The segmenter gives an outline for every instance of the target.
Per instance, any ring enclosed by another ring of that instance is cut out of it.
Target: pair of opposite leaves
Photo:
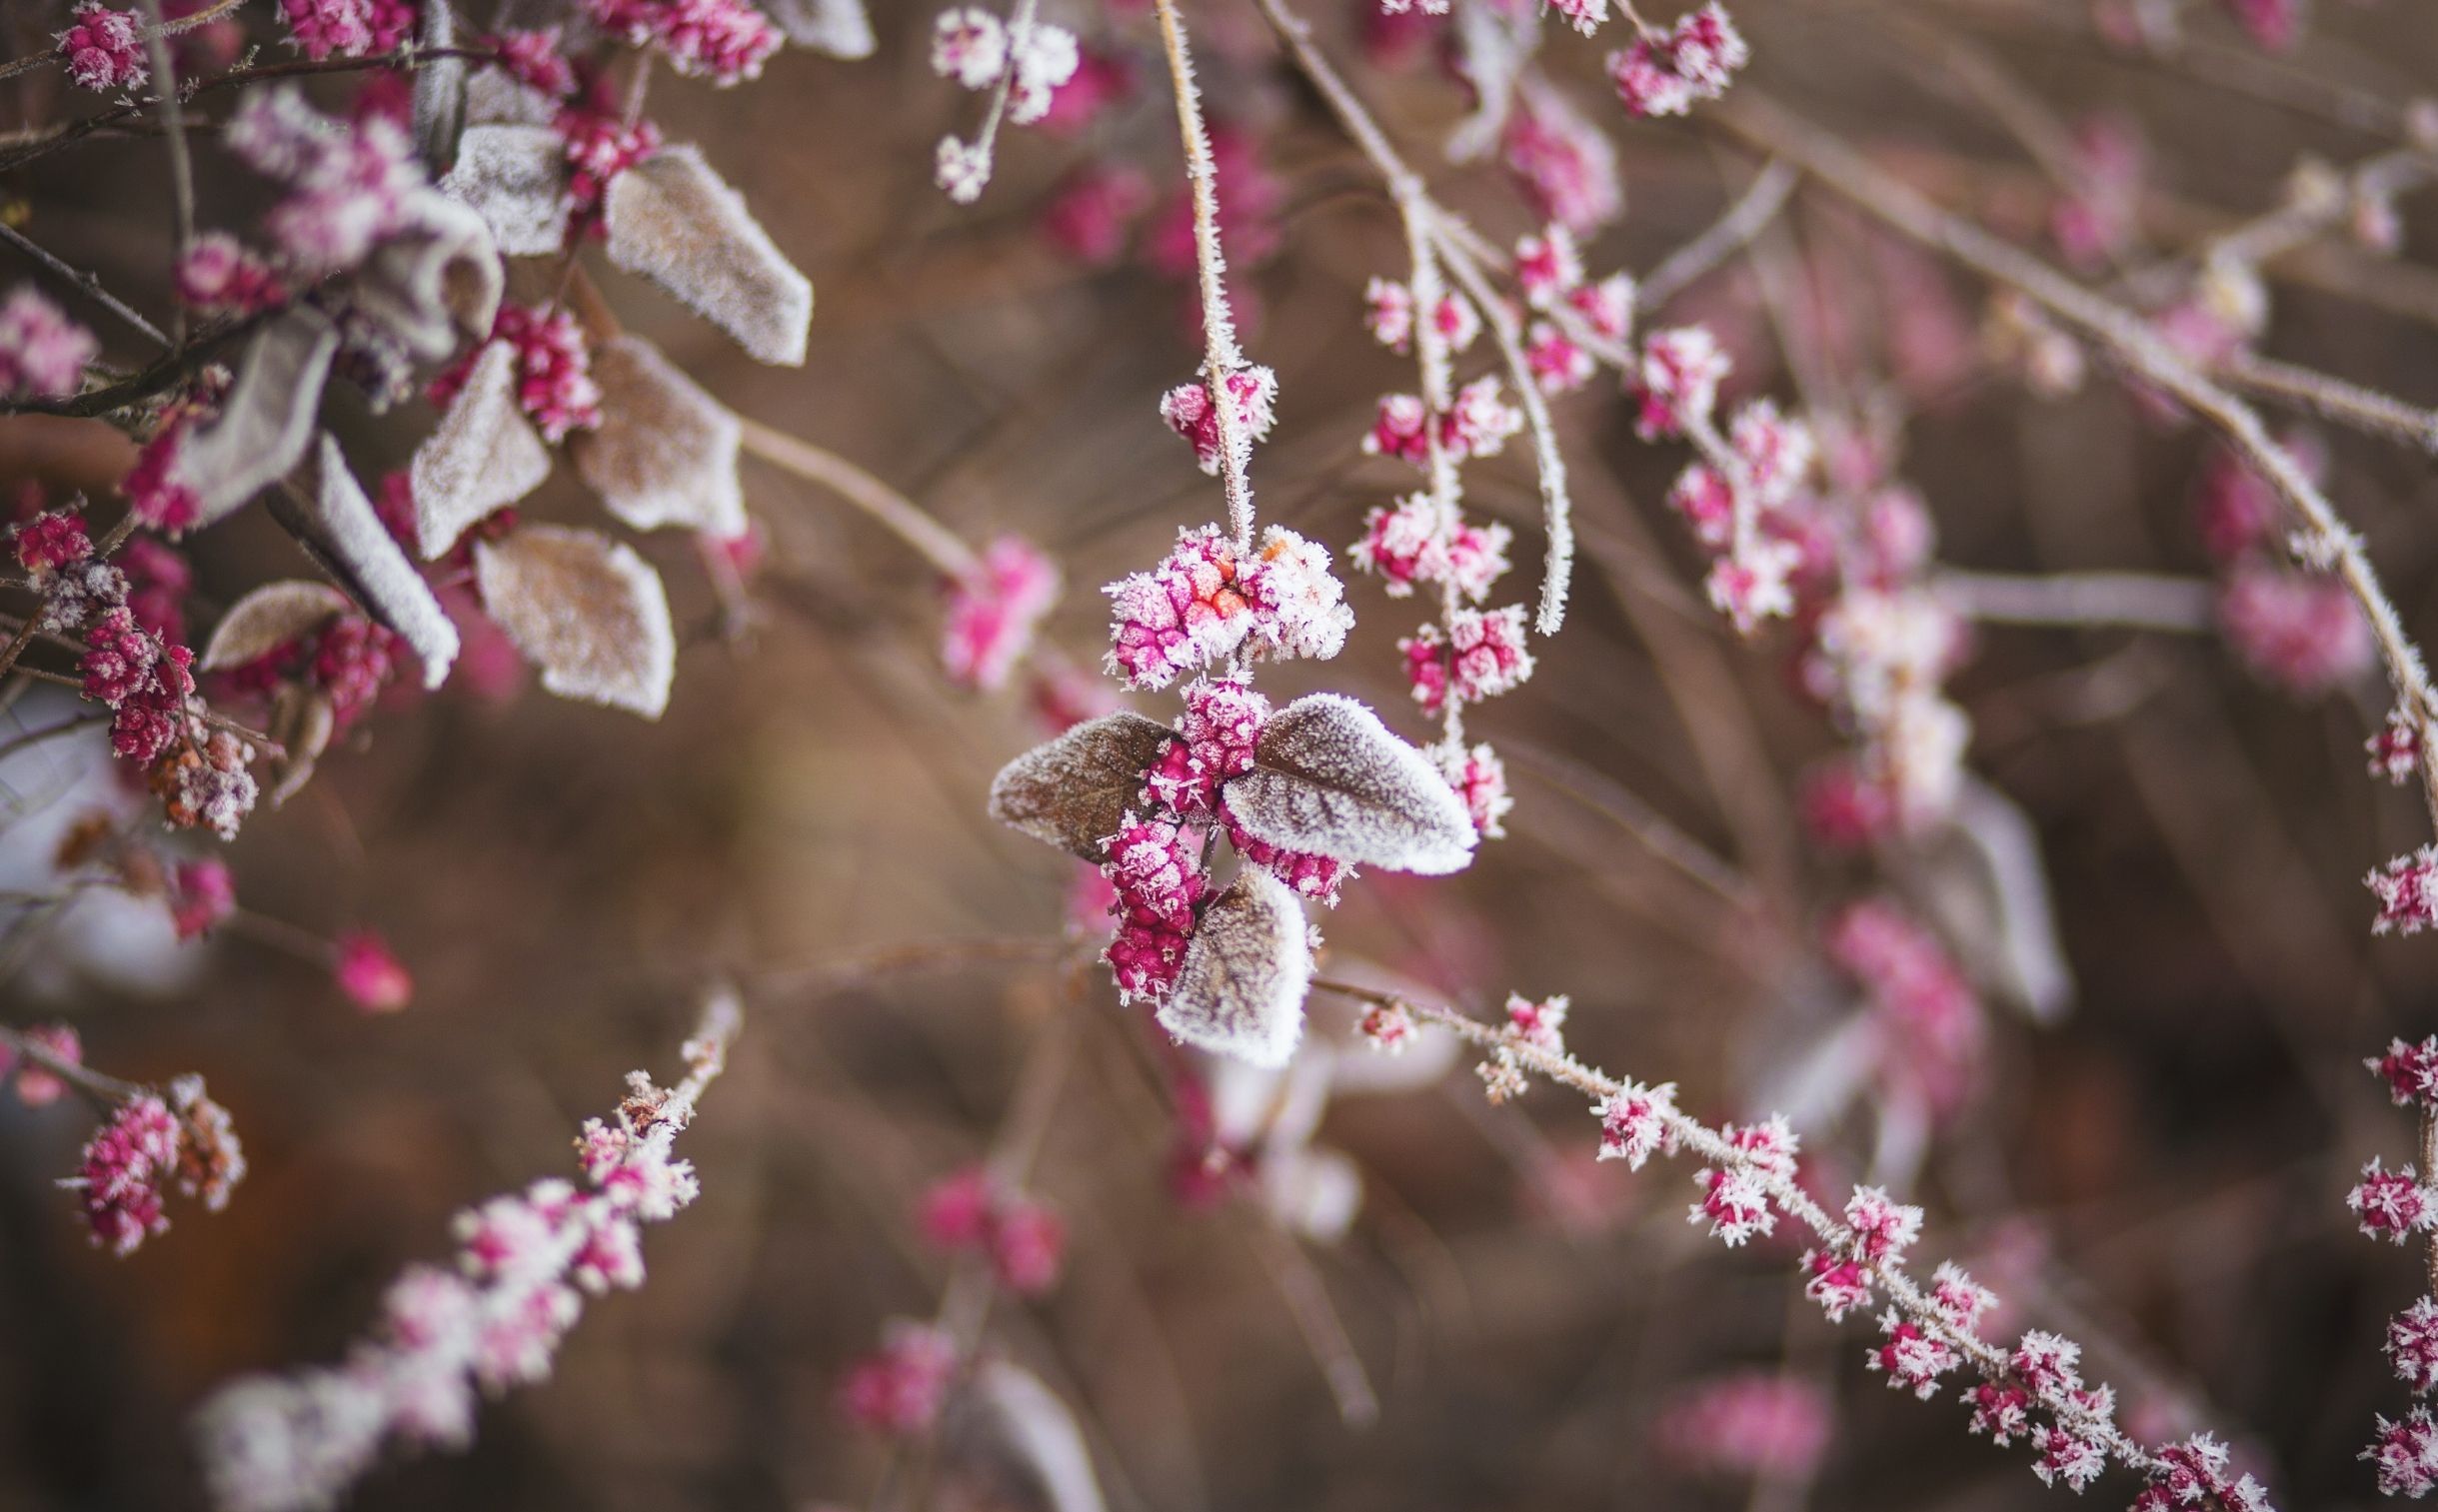
[[[1370,709],[1344,696],[1317,693],[1294,701],[1268,720],[1256,741],[1254,768],[1227,780],[1220,788],[1225,808],[1251,837],[1282,849],[1421,874],[1445,874],[1468,864],[1477,837],[1465,805],[1426,755],[1390,732]],[[1261,866],[1248,864],[1201,911],[1177,980],[1156,1013],[1163,1027],[1186,1043],[1268,1067],[1285,1063],[1299,1038],[1312,967],[1311,934],[1295,892]],[[1096,864],[1109,860],[1107,844],[1139,806],[1145,775],[1177,732],[1140,715],[1120,712],[1083,724],[1007,764],[993,783],[989,809],[1001,821]]]

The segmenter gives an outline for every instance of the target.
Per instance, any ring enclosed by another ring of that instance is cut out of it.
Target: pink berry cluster
[[[2425,1294],[2389,1320],[2384,1347],[2391,1367],[2417,1400],[2398,1421],[2378,1416],[2376,1437],[2359,1457],[2374,1464],[2381,1494],[2418,1499],[2438,1487],[2438,1430],[2426,1400],[2438,1387],[2438,1299]],[[2391,1172],[2374,1156],[2346,1200],[2365,1236],[2400,1243],[2438,1228],[2438,1195],[2409,1164]],[[2438,1114],[2438,1035],[2413,1042],[2394,1038],[2384,1053],[2363,1063],[2384,1082],[2396,1107],[2413,1110],[2426,1127]]]
[[[1169,390],[1160,403],[1160,414],[1173,430],[1193,448],[1198,465],[1207,476],[1220,476],[1223,464],[1219,417],[1208,383],[1198,381]],[[1266,439],[1273,427],[1277,386],[1274,373],[1266,367],[1250,366],[1228,374],[1222,385],[1232,402],[1231,427],[1238,454],[1233,463],[1242,467],[1253,444]]]
[[[1521,90],[1509,109],[1497,143],[1500,159],[1538,216],[1583,236],[1614,220],[1623,210],[1623,190],[1614,147],[1605,133],[1573,107],[1558,89],[1535,85]]]
[[[943,665],[952,681],[967,688],[992,692],[1006,686],[1016,667],[1030,651],[1041,623],[1059,597],[1060,577],[1057,566],[1032,543],[1013,535],[995,540],[972,569],[950,580],[942,650]]]
[[[268,694],[286,685],[318,694],[330,711],[334,735],[345,734],[412,662],[411,652],[400,637],[350,610],[334,616],[315,629],[270,650],[255,661],[227,672],[228,684],[241,691]]]
[[[1686,114],[1696,102],[1718,99],[1749,58],[1749,48],[1722,7],[1714,0],[1698,11],[1687,14],[1666,31],[1647,30],[1628,47],[1607,57],[1607,72],[1627,110],[1637,118]]]
[[[82,384],[84,368],[99,355],[99,345],[89,331],[73,322],[30,285],[18,285],[0,303],[0,399],[56,399],[74,394]]]
[[[1269,871],[1297,894],[1333,904],[1339,883],[1352,875],[1352,868],[1334,858],[1276,847],[1248,834],[1227,807],[1222,784],[1251,768],[1261,729],[1272,713],[1268,700],[1240,682],[1199,679],[1184,691],[1184,710],[1168,741],[1143,775],[1143,787],[1121,830],[1105,842],[1109,858],[1101,869],[1114,888],[1118,929],[1104,953],[1123,998],[1162,1001],[1174,985],[1212,882],[1206,841],[1210,827],[1221,828],[1244,862]]]
[[[2265,682],[2300,699],[2319,695],[2357,681],[2370,667],[2376,654],[2370,628],[2343,582],[2332,574],[2290,566],[2279,529],[2283,508],[2268,483],[2235,456],[2218,452],[2206,463],[2194,498],[2200,538],[2220,568],[2219,619],[2229,644],[2247,668]],[[2300,437],[2282,444],[2294,463],[2315,479],[2327,465],[2323,448]]]
[[[216,315],[250,315],[273,309],[289,297],[285,284],[265,260],[224,231],[199,235],[176,269],[176,291],[182,303],[199,312]]]
[[[0,1038],[0,1078],[8,1078],[18,1101],[26,1107],[43,1107],[55,1102],[67,1091],[67,1085],[55,1072],[31,1055],[20,1055],[16,1046]],[[73,1026],[62,1023],[36,1024],[17,1032],[18,1039],[53,1058],[71,1065],[83,1064],[81,1037]]]
[[[853,1364],[840,1385],[838,1399],[840,1413],[854,1426],[871,1433],[900,1437],[921,1434],[938,1422],[958,1373],[960,1360],[956,1341],[944,1329],[906,1319],[891,1319],[881,1349]]]
[[[1698,1383],[1667,1408],[1653,1431],[1663,1453],[1676,1464],[1711,1475],[1755,1478],[1789,1485],[1809,1479],[1826,1454],[1833,1426],[1830,1400],[1821,1385],[1787,1375],[1752,1370]]]
[[[935,20],[931,53],[933,72],[971,91],[992,93],[991,117],[973,142],[947,135],[937,144],[935,178],[954,202],[969,205],[979,198],[993,173],[993,142],[1001,115],[1016,125],[1040,125],[1051,115],[1057,95],[1076,76],[1082,57],[1075,35],[1063,27],[1027,17],[1013,24],[979,5],[957,5],[942,11]]]
[[[783,39],[777,28],[746,0],[584,0],[583,8],[598,27],[632,46],[655,48],[680,74],[706,78],[720,88],[759,77],[764,64]]]
[[[477,364],[493,344],[504,344],[516,355],[518,404],[549,442],[559,442],[572,432],[597,428],[601,422],[601,392],[591,375],[591,353],[583,331],[572,314],[549,306],[501,305],[489,342],[473,347],[429,384],[426,396],[436,405],[446,407],[464,387]]]
[[[418,17],[417,0],[281,0],[282,15],[290,31],[290,42],[314,62],[333,57],[356,57],[393,50],[412,37]]]
[[[145,1238],[167,1230],[164,1193],[172,1185],[216,1212],[225,1206],[231,1189],[245,1174],[245,1160],[226,1111],[206,1095],[201,1077],[187,1076],[172,1083],[167,1100],[148,1091],[128,1098],[83,1149],[78,1175],[61,1184],[78,1192],[95,1242],[122,1256],[132,1253]]]
[[[251,91],[234,112],[223,134],[223,143],[255,171],[283,185],[285,196],[262,221],[283,274],[303,283],[360,265],[374,247],[403,228],[410,213],[410,197],[426,183],[406,129],[387,115],[374,112],[343,121],[321,115],[293,88]]]
[[[547,1379],[560,1342],[582,1313],[586,1296],[640,1286],[644,1277],[639,1226],[666,1220],[696,1199],[700,1187],[691,1162],[672,1157],[674,1139],[691,1121],[703,1090],[722,1068],[734,1024],[732,1002],[684,1047],[691,1074],[678,1087],[663,1089],[637,1071],[614,1119],[588,1119],[574,1144],[583,1185],[548,1179],[459,1215],[456,1268],[416,1265],[404,1271],[385,1295],[380,1333],[354,1347],[345,1366],[240,1380],[217,1393],[199,1416],[200,1449],[217,1504],[246,1512],[294,1512],[331,1505],[373,1465],[387,1442],[418,1448],[460,1449],[471,1440],[478,1390],[495,1393]]]
[[[1340,650],[1353,621],[1323,550],[1284,527],[1269,527],[1252,553],[1242,555],[1216,525],[1182,531],[1178,545],[1158,569],[1126,577],[1105,590],[1114,605],[1109,670],[1135,688],[1163,689],[1185,674],[1231,656],[1329,658]]]
[[[1827,922],[1823,939],[1829,959],[1863,987],[1873,1011],[1880,1077],[1891,1095],[1943,1117],[1961,1108],[1978,1068],[1985,1030],[1978,995],[1938,938],[1890,901],[1870,899],[1848,904]]]
[[[987,1259],[999,1283],[1017,1295],[1034,1296],[1046,1292],[1058,1281],[1065,1253],[1066,1233],[1064,1222],[1046,1206],[1005,1189],[983,1166],[972,1166],[939,1180],[923,1194],[917,1212],[918,1227],[928,1242],[945,1252],[977,1254]]]
[[[44,595],[43,623],[55,633],[81,636],[86,646],[79,664],[81,694],[112,711],[111,745],[114,755],[144,769],[165,800],[164,814],[174,825],[207,827],[230,838],[255,805],[259,788],[247,768],[255,753],[226,732],[204,730],[194,711],[193,652],[138,617],[127,574],[99,559],[80,517],[65,511],[36,516],[17,530],[15,552],[31,586]],[[163,606],[155,603],[150,618],[158,619]]]
[[[98,92],[139,87],[149,77],[145,49],[138,28],[139,19],[133,11],[113,11],[98,0],[82,0],[71,13],[74,24],[57,38],[72,80],[78,87]]]

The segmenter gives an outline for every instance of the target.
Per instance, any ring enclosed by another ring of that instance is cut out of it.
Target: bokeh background
[[[474,1451],[385,1469],[362,1488],[363,1508],[797,1509],[906,1493],[905,1464],[836,1412],[838,1381],[893,1317],[931,1314],[950,1271],[909,1219],[918,1192],[1003,1139],[1028,1078],[1048,1087],[1033,1185],[1070,1224],[1070,1270],[1048,1299],[994,1309],[990,1346],[1051,1383],[1083,1425],[1109,1505],[1130,1509],[1603,1506],[1961,1508],[2049,1503],[2021,1454],[1966,1437],[1959,1406],[1902,1399],[1861,1367],[1868,1328],[1830,1328],[1793,1289],[1782,1244],[1727,1255],[1684,1222],[1688,1169],[1592,1166],[1593,1123],[1555,1088],[1490,1108],[1460,1057],[1398,1089],[1330,1098],[1315,1137],[1359,1171],[1361,1209],[1333,1244],[1289,1235],[1256,1192],[1181,1203],[1173,1065],[1147,1018],[1059,959],[1071,865],[982,814],[990,773],[1040,736],[1022,697],[960,694],[939,673],[939,585],[904,547],[816,488],[749,462],[749,501],[771,540],[750,637],[732,640],[687,542],[654,541],[687,634],[674,704],[657,726],[520,692],[399,700],[231,849],[247,908],[322,933],[363,921],[385,930],[417,977],[408,1011],[366,1019],[310,963],[241,932],[169,961],[132,917],[11,948],[8,1021],[72,1017],[95,1063],[138,1078],[199,1069],[234,1113],[254,1168],[224,1215],[194,1213],[123,1263],[90,1249],[55,1179],[90,1131],[79,1108],[0,1105],[0,1507],[100,1509],[199,1506],[183,1415],[231,1374],[339,1356],[400,1263],[443,1256],[453,1211],[568,1166],[567,1138],[639,1066],[668,1072],[704,982],[739,982],[749,1027],[687,1144],[705,1197],[647,1239],[648,1285],[591,1306],[548,1385],[487,1408]],[[2365,1502],[2370,1413],[2404,1405],[2377,1352],[2385,1315],[2415,1295],[2417,1257],[2362,1240],[2341,1205],[2360,1160],[2410,1158],[2412,1133],[2359,1060],[2433,1024],[2431,946],[2370,938],[2363,870],[2425,837],[2414,796],[2365,781],[2359,744],[2385,708],[2375,687],[2298,703],[2250,677],[2216,637],[1991,627],[1955,686],[1976,725],[1971,763],[2033,826],[2073,1002],[2038,1024],[1990,992],[1983,1077],[1907,1182],[1932,1214],[1922,1256],[1957,1255],[2008,1298],[2011,1319],[2079,1335],[2140,1426],[2226,1433],[2290,1508]],[[1054,553],[1069,585],[1048,637],[1085,663],[1102,648],[1099,584],[1150,562],[1219,503],[1154,409],[1197,358],[1182,286],[1141,254],[1087,268],[1042,234],[1045,197],[1088,162],[1129,161],[1176,193],[1174,121],[1144,18],[1127,6],[1065,8],[1132,85],[1085,134],[1014,134],[981,207],[959,213],[928,182],[932,143],[973,105],[925,68],[926,7],[885,0],[879,56],[853,65],[790,53],[734,95],[662,81],[652,107],[672,140],[698,140],[821,290],[810,364],[762,370],[647,288],[603,273],[612,306],[742,413],[852,457],[973,541],[1017,531]],[[1560,406],[1583,536],[1572,620],[1526,688],[1476,716],[1516,779],[1510,836],[1453,879],[1364,878],[1325,922],[1331,969],[1383,971],[1478,1011],[1517,991],[1572,994],[1571,1044],[1718,1117],[1761,1112],[1856,1009],[1815,943],[1824,912],[1880,883],[1804,844],[1792,782],[1835,737],[1791,684],[1783,642],[1738,645],[1697,600],[1697,564],[1660,500],[1681,455],[1634,441],[1626,403],[1598,390]],[[2438,74],[2438,28],[2418,0],[2329,5],[2292,61],[2263,64],[2212,6],[2190,6],[2188,53],[2154,60],[2111,50],[2073,5],[1747,3],[1752,79],[2008,233],[2035,240],[2053,192],[1947,50],[1995,59],[2061,123],[2116,112],[2149,144],[2142,230],[2161,249],[2270,208],[2300,155],[2350,162],[2393,140],[2331,119],[2321,83],[2399,103]],[[1949,564],[2004,573],[2109,568],[2206,578],[2191,507],[2207,439],[2147,417],[2104,372],[2068,398],[2033,399],[1980,342],[1984,293],[1807,193],[1764,243],[1827,384],[1890,407]],[[1363,281],[1403,271],[1395,221],[1362,164],[1279,69],[1249,4],[1193,3],[1215,105],[1275,180],[1277,246],[1243,273],[1253,356],[1280,373],[1279,431],[1254,464],[1264,516],[1340,548],[1405,479],[1356,449],[1377,394],[1412,380],[1357,324]],[[2325,242],[2273,264],[2270,350],[2424,402],[2438,399],[2438,216],[2407,199],[2401,258]],[[1646,269],[1711,219],[1757,166],[1696,123],[1627,126],[1602,104],[1595,50],[1551,33],[1552,66],[1616,132],[1630,208],[1588,251],[1594,269]],[[0,203],[62,256],[157,304],[162,181],[153,143],[118,139],[0,182]],[[1834,1426],[1813,1474],[1754,1482],[1687,1463],[1668,1424],[1703,1381],[1778,1372],[1825,1393]],[[2428,459],[2327,431],[2333,495],[2368,539],[2413,631],[2438,634]],[[1433,145],[1465,106],[1425,44],[1402,65],[1352,73],[1455,203],[1501,240],[1531,223],[1495,167],[1444,164]],[[1269,691],[1352,691],[1418,737],[1393,645],[1418,612],[1355,580],[1356,634],[1341,659],[1263,674]],[[1690,288],[1668,314],[1713,319],[1738,357],[1737,392],[1791,394],[1747,263]],[[267,522],[243,518],[196,541],[200,610],[302,565]],[[934,1505],[1049,1506],[1040,1488],[952,1433]],[[1473,504],[1539,544],[1526,458],[1474,467]],[[362,467],[404,463],[420,411],[342,420]],[[1827,1170],[1863,1173],[1874,1137],[1867,1109],[1807,1131]],[[28,826],[77,771],[56,747],[7,772]],[[1359,60],[1354,0],[1311,0],[1325,46]],[[107,472],[110,448],[89,440],[39,480],[56,490]],[[52,25],[46,5],[8,6],[12,56]],[[591,507],[564,475],[533,513],[575,518]],[[1352,1368],[1378,1400],[1368,1425],[1338,1410]],[[33,120],[62,102],[21,85],[8,107]],[[1933,856],[1899,885],[1965,886]]]

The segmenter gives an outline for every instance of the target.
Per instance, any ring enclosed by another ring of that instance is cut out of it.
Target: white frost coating
[[[540,91],[526,86],[498,67],[486,67],[475,72],[467,84],[465,110],[468,125],[512,124],[550,127],[559,112],[559,102]]]
[[[308,485],[308,504],[323,547],[349,576],[372,616],[408,642],[422,664],[426,689],[440,688],[461,647],[458,632],[423,578],[391,536],[349,468],[335,438],[322,433]]]
[[[540,256],[558,252],[565,244],[571,205],[567,194],[566,147],[557,131],[545,125],[479,125],[466,128],[460,140],[456,164],[439,186],[441,192],[475,210],[483,218],[503,255]]]
[[[1467,865],[1477,839],[1465,805],[1427,756],[1390,732],[1366,706],[1340,695],[1315,694],[1296,700],[1270,720],[1259,737],[1255,769],[1228,782],[1223,790],[1225,805],[1245,830],[1266,843],[1346,861],[1423,874],[1445,874]]]
[[[219,671],[252,663],[273,651],[308,634],[350,607],[346,596],[328,585],[302,580],[287,580],[267,584],[248,593],[222,616],[197,664],[203,671]]]
[[[647,341],[623,335],[593,350],[591,373],[601,392],[599,428],[572,436],[568,447],[579,473],[617,519],[640,532],[677,525],[729,540],[749,529],[739,473],[742,432],[737,418]]]
[[[314,434],[322,392],[340,340],[334,325],[318,311],[298,306],[262,329],[249,345],[236,382],[217,419],[199,429],[179,451],[176,466],[179,478],[194,490],[198,503],[194,527],[208,526],[229,515],[303,462]]]
[[[475,551],[477,579],[484,605],[522,655],[540,670],[543,689],[558,697],[600,704],[657,720],[665,710],[674,676],[675,636],[663,584],[655,571],[630,548],[591,531],[533,524],[495,542],[478,542]]]
[[[670,147],[612,179],[605,200],[608,256],[622,269],[648,277],[738,341],[749,354],[768,364],[799,366],[805,361],[815,297],[811,282],[785,258],[736,193],[704,161],[697,147]]]
[[[1029,1473],[1050,1512],[1104,1512],[1105,1504],[1085,1439],[1069,1407],[1033,1374],[1002,1360],[991,1360],[977,1371],[973,1402],[983,1415],[983,1426],[999,1450]]]
[[[841,59],[860,60],[871,57],[877,49],[877,40],[863,0],[761,0],[761,8],[781,29],[792,44]]]
[[[517,402],[517,353],[502,341],[484,349],[441,422],[415,454],[411,466],[418,546],[426,561],[447,554],[469,527],[529,494],[549,477],[551,461],[547,448]]]
[[[1177,1039],[1205,1050],[1272,1068],[1287,1063],[1300,1036],[1312,966],[1309,930],[1298,898],[1286,885],[1259,868],[1247,867],[1205,911],[1188,948],[1177,983],[1157,1012],[1158,1023]]]

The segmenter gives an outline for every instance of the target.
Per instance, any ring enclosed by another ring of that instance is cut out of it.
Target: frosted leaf
[[[567,193],[567,150],[562,136],[548,125],[476,125],[464,130],[455,165],[439,186],[442,192],[480,214],[502,253],[509,256],[541,256],[556,253],[565,245],[572,203]]]
[[[813,285],[780,252],[737,194],[706,165],[697,147],[670,147],[612,179],[605,201],[608,256],[620,268],[645,275],[733,337],[751,355],[767,364],[798,366],[805,361],[814,301]]]
[[[504,69],[486,67],[475,72],[467,84],[465,110],[468,125],[516,124],[534,126],[550,126],[561,108],[558,101],[510,76]]]
[[[541,438],[526,417],[518,401],[518,354],[510,344],[500,341],[484,349],[440,423],[416,453],[410,468],[419,548],[425,560],[435,560],[450,550],[470,527],[534,491],[549,475],[552,460]]]
[[[558,697],[606,705],[656,720],[665,710],[674,675],[675,635],[661,578],[629,547],[591,531],[533,524],[495,542],[476,543],[477,582],[485,608],[527,660],[540,669],[542,688]]]
[[[593,349],[590,374],[601,391],[601,425],[570,438],[570,452],[579,473],[616,518],[638,531],[680,525],[729,541],[748,530],[739,472],[741,429],[737,418],[647,341],[623,335]]]
[[[245,595],[222,616],[201,656],[199,666],[203,671],[220,671],[249,664],[309,634],[350,607],[346,596],[327,585],[303,580],[287,580],[267,584]]]
[[[193,489],[198,502],[194,525],[200,527],[219,521],[298,467],[312,441],[322,393],[339,341],[335,326],[318,311],[301,307],[289,311],[259,331],[249,345],[235,385],[216,419],[197,430],[181,449],[176,464],[180,480]]]
[[[1228,782],[1222,791],[1227,809],[1255,839],[1290,850],[1321,854],[1338,860],[1424,874],[1444,874],[1467,865],[1477,838],[1463,802],[1426,755],[1391,733],[1367,707],[1344,696],[1315,693],[1290,703],[1264,726],[1258,741],[1255,769]]]
[[[413,72],[412,119],[418,154],[425,164],[444,165],[455,159],[465,119],[465,96],[468,66],[465,58],[451,54],[456,39],[454,7],[446,3],[422,6],[417,42],[424,55]]]
[[[294,488],[271,497],[272,514],[373,619],[405,640],[420,660],[427,689],[440,687],[460,650],[457,630],[416,568],[389,533],[345,461],[336,441],[324,432]]]
[[[863,0],[762,0],[761,9],[778,25],[792,44],[841,59],[860,60],[871,57],[877,49],[877,40]]]
[[[1156,1014],[1160,1025],[1175,1037],[1199,1048],[1270,1068],[1286,1064],[1299,1038],[1312,965],[1308,929],[1299,900],[1289,888],[1261,869],[1247,867],[1205,910],[1186,953],[1178,981]]]
[[[419,190],[411,200],[411,220],[399,233],[379,246],[347,287],[353,310],[378,324],[418,358],[435,362],[454,353],[462,339],[487,337],[493,326],[504,290],[505,268],[488,226],[476,211],[433,190]]]
[[[1079,725],[1008,763],[994,779],[989,800],[990,815],[1029,835],[1097,863],[1107,859],[1103,842],[1121,829],[1128,809],[1137,803],[1147,769],[1174,735],[1170,728],[1130,712],[1119,712]]]
[[[1083,1433],[1069,1407],[1033,1374],[1003,1360],[991,1360],[978,1367],[971,1392],[953,1421],[951,1452],[961,1459],[990,1458],[1025,1483],[1011,1505],[1055,1512],[1104,1512],[1105,1503]]]

